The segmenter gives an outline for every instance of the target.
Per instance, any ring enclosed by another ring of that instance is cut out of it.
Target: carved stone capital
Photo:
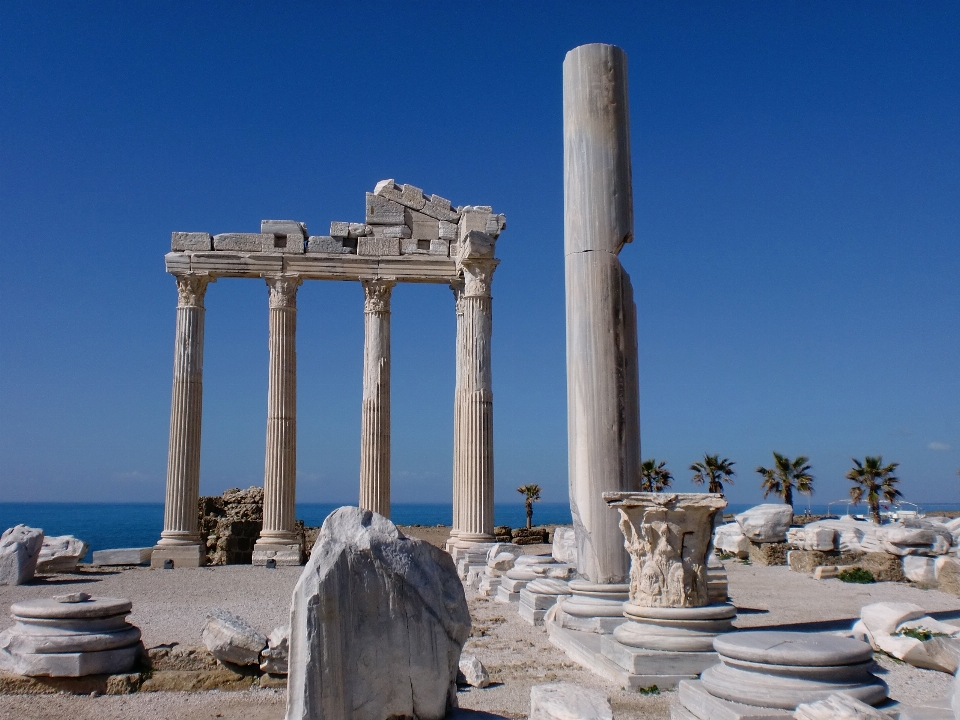
[[[296,308],[296,298],[297,290],[302,283],[302,278],[298,275],[263,275],[269,290],[269,306],[271,309],[276,308]]]
[[[211,282],[215,282],[215,278],[204,274],[175,275],[178,292],[178,307],[194,307],[204,309],[204,298],[207,286]]]
[[[396,280],[385,278],[362,280],[361,283],[363,287],[365,296],[365,302],[364,309],[365,313],[389,313],[392,290],[396,284]]]
[[[465,258],[460,260],[459,265],[463,272],[464,284],[463,296],[468,297],[491,297],[491,287],[494,271],[499,263],[499,259],[489,258]]]

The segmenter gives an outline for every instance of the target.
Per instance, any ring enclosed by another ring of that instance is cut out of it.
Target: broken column
[[[163,567],[168,559],[176,567],[196,567],[204,563],[205,553],[198,530],[198,514],[202,396],[202,381],[204,322],[204,298],[207,286],[214,279],[206,275],[187,274],[176,276],[178,297],[174,367],[164,520],[164,529],[151,557],[151,567]]]
[[[390,298],[396,280],[379,278],[361,281],[365,292],[364,319],[364,353],[359,506],[389,518],[391,506],[390,491],[390,465],[391,459],[390,436]]]
[[[267,430],[265,459],[263,528],[254,548],[252,561],[254,565],[263,565],[271,559],[278,565],[301,565],[303,552],[295,527],[296,459],[296,294],[302,280],[298,275],[273,275],[265,277],[269,292],[269,369]]]
[[[593,43],[569,51],[563,63],[565,241],[569,493],[578,551],[578,572],[585,579],[571,582],[572,598],[562,601],[560,619],[564,626],[606,633],[622,621],[620,605],[627,599],[629,561],[617,523],[616,512],[603,503],[602,493],[638,490],[640,457],[636,314],[630,280],[617,257],[623,246],[634,238],[626,56],[621,48]]]

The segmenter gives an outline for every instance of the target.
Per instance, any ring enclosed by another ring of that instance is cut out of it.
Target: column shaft
[[[395,281],[391,279],[362,280],[365,295],[363,393],[361,430],[360,507],[371,510],[389,518],[391,506],[390,490],[391,436],[390,413],[390,300]]]
[[[296,292],[302,281],[299,276],[280,275],[265,277],[269,292],[269,369],[264,480],[264,512],[263,527],[254,549],[254,564],[262,564],[272,558],[279,564],[299,564],[301,560],[300,542],[295,529],[297,416],[296,409]]]
[[[207,284],[214,280],[207,276],[185,275],[177,276],[178,298],[166,489],[163,531],[153,554],[151,565],[162,567],[165,560],[172,560],[176,566],[196,566],[204,563],[206,542],[200,538],[198,529],[199,517],[198,511],[202,402],[202,378],[204,335],[204,298]]]
[[[453,482],[451,542],[455,541],[463,526],[461,515],[461,510],[463,490],[462,485],[462,449],[460,421],[461,407],[460,398],[463,381],[461,368],[462,364],[461,358],[466,354],[463,348],[465,335],[463,330],[464,282],[460,280],[450,284],[455,300],[456,324],[455,355],[455,392],[453,422],[454,435],[453,444]]]

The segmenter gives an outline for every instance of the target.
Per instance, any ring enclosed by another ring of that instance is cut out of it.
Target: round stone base
[[[736,615],[736,607],[727,603],[694,608],[672,608],[646,607],[625,603],[623,607],[623,614],[629,620],[614,629],[614,638],[624,645],[637,648],[679,652],[712,652],[714,638],[718,635],[732,631],[732,622]]]

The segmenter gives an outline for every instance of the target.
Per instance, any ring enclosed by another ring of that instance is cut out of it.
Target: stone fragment
[[[380,236],[364,237],[358,239],[357,252],[358,256],[400,256],[400,240],[397,238],[391,238]]]
[[[335,237],[345,238],[349,236],[350,222],[345,222],[335,221],[330,223],[329,235]]]
[[[298,236],[302,241],[308,237],[308,233],[306,224],[301,222],[290,220],[261,220],[261,234],[269,234],[291,236]]]
[[[878,582],[900,582],[904,580],[901,558],[884,552],[867,552],[856,561],[856,565],[871,572]]]
[[[213,238],[209,233],[195,232],[173,232],[171,235],[171,251],[176,252],[184,252],[188,251],[201,252],[208,252],[213,250]]]
[[[380,225],[405,225],[406,209],[398,203],[370,193],[366,193],[366,224],[371,226]]]
[[[821,565],[813,568],[813,575],[814,579],[819,580],[833,579],[837,577],[839,570],[838,566],[834,565]]]
[[[787,564],[787,555],[788,545],[784,542],[769,542],[761,543],[751,542],[749,547],[748,556],[751,563],[762,566],[779,566]]]
[[[837,532],[834,528],[818,526],[812,523],[804,528],[790,528],[787,532],[787,542],[792,547],[803,550],[812,551],[828,552],[835,549]]]
[[[92,555],[92,564],[96,566],[114,566],[137,565],[146,565],[150,563],[153,547],[148,547],[144,548],[133,548],[109,549],[94,551]]]
[[[936,585],[937,581],[936,570],[935,566],[936,562],[935,558],[927,556],[909,555],[905,555],[902,559],[903,572],[906,578],[912,582],[931,587]]]
[[[348,233],[347,237],[352,238],[358,238],[373,234],[373,229],[368,225],[361,223],[350,223],[348,229]]]
[[[756,543],[775,543],[784,542],[793,518],[793,510],[790,505],[769,503],[756,506],[742,513],[736,515],[736,520],[745,536],[750,540]]]
[[[261,652],[260,670],[264,672],[284,675],[288,673],[288,659],[290,626],[286,625],[274,629],[267,638],[267,648]]]
[[[848,695],[842,694],[833,694],[824,700],[799,705],[794,714],[795,720],[888,720],[889,716],[858,700]]]
[[[44,534],[42,530],[20,524],[4,531],[0,538],[0,585],[21,585],[33,579],[43,543]]]
[[[422,720],[440,720],[455,703],[457,673],[461,650],[470,632],[471,622],[464,591],[450,555],[424,541],[404,536],[388,519],[369,511],[344,506],[327,517],[292,597],[287,720],[382,720],[389,717],[416,717]]]
[[[716,550],[745,560],[749,556],[750,542],[743,533],[738,523],[729,523],[715,527],[714,536],[714,546]]]
[[[411,238],[411,229],[406,225],[377,225],[372,227],[373,235],[377,237],[394,238]]]
[[[418,208],[419,212],[442,221],[453,223],[457,223],[460,218],[460,212],[452,207],[450,201],[437,195],[432,195],[427,198],[425,203],[422,208]]]
[[[239,665],[258,665],[260,661],[260,654],[267,645],[267,638],[236,615],[219,608],[211,608],[207,614],[207,619],[201,634],[202,642],[218,660]]]
[[[324,236],[309,236],[306,248],[307,253],[351,254],[356,254],[357,250],[357,241],[340,237]]]
[[[44,537],[35,572],[46,573],[63,573],[75,571],[78,564],[86,554],[88,549],[87,543],[70,535],[51,537]]]
[[[85,592],[77,592],[54,596],[52,599],[59,603],[74,603],[85,602],[91,599],[91,595]]]
[[[866,605],[861,608],[861,619],[868,630],[873,636],[893,634],[901,623],[920,618],[926,614],[923,608],[916,604],[908,603],[881,602]]]
[[[426,201],[422,189],[406,184],[398,186],[392,179],[380,181],[375,187],[374,194],[389,199],[414,210],[420,210],[425,205]]]
[[[950,674],[956,673],[960,654],[960,639],[953,637],[934,637],[925,641],[912,637],[901,635],[874,635],[873,639],[877,648],[892,656],[910,664],[916,667],[940,671]]]
[[[485,667],[479,659],[473,656],[462,656],[459,661],[458,683],[468,685],[479,688],[486,688],[490,683],[490,678],[488,672]]]
[[[955,596],[960,596],[960,564],[955,559],[946,557],[941,557],[936,559],[935,565],[937,582],[938,589],[943,592],[951,594]]]
[[[552,555],[555,560],[560,563],[565,563],[574,567],[577,563],[577,549],[575,533],[573,527],[557,527],[554,532],[552,550]]]
[[[529,720],[613,720],[613,714],[609,700],[603,692],[572,683],[563,682],[531,686]]]
[[[492,559],[488,561],[487,566],[501,572],[505,572],[513,568],[516,559],[514,555],[509,553],[500,553]]]
[[[213,246],[215,251],[252,252],[261,252],[265,246],[272,245],[274,241],[274,236],[257,233],[225,233],[216,235],[213,237]]]
[[[444,221],[438,221],[438,235],[439,239],[450,241],[454,241],[457,240],[458,224]]]

